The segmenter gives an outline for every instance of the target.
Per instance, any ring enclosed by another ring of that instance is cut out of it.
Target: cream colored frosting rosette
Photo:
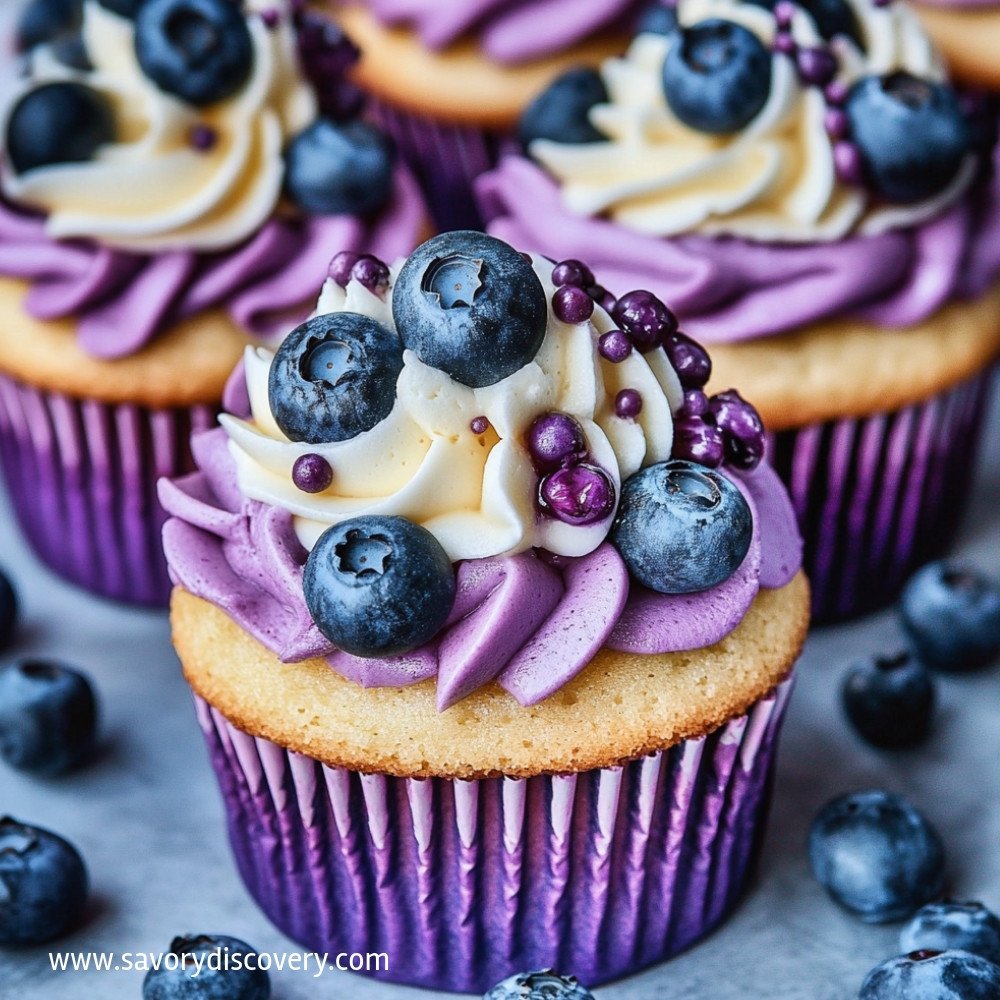
[[[609,141],[568,145],[542,139],[532,141],[529,153],[559,181],[566,208],[582,216],[604,215],[635,231],[655,237],[693,232],[734,236],[759,241],[807,241],[839,239],[855,230],[870,233],[921,221],[957,199],[970,182],[975,168],[971,158],[948,188],[928,201],[903,207],[874,205],[869,192],[838,179],[833,144],[825,125],[827,106],[822,89],[802,83],[793,58],[776,51],[772,55],[771,89],[763,107],[745,127],[733,134],[711,135],[686,126],[672,111],[662,89],[663,65],[680,35],[640,34],[623,58],[608,61],[601,70],[610,100],[591,109],[591,122]],[[945,80],[944,66],[913,13],[901,2],[879,7],[866,0],[846,0],[856,16],[864,49],[843,35],[829,43],[839,62],[837,79],[847,86],[864,76],[904,70],[927,80]],[[686,28],[711,19],[731,20],[753,32],[768,48],[773,45],[777,31],[774,14],[762,7],[733,0],[680,0],[678,22]],[[827,44],[805,9],[795,6],[789,31],[800,49]]]
[[[534,418],[552,410],[572,414],[583,428],[591,460],[607,474],[619,496],[621,483],[641,467],[670,459],[673,438],[673,415],[684,401],[680,382],[664,351],[633,352],[620,364],[605,360],[598,351],[598,337],[616,326],[599,305],[589,321],[574,325],[561,322],[552,312],[552,263],[536,256],[532,263],[549,302],[546,335],[535,358],[510,376],[490,386],[473,390],[421,362],[412,351],[406,351],[392,412],[374,428],[346,441],[327,444],[292,443],[278,428],[268,402],[268,379],[273,353],[265,348],[248,348],[244,363],[253,419],[223,416],[243,496],[292,512],[300,541],[310,550],[325,529],[355,515],[403,515],[433,532],[453,562],[516,553],[537,546],[562,556],[582,556],[596,549],[607,535],[614,512],[596,524],[572,525],[540,515],[536,502],[538,479],[525,440]],[[316,315],[344,311],[364,314],[395,330],[390,299],[402,261],[391,269],[390,285],[383,298],[352,279],[345,290],[329,278],[321,294]],[[322,455],[333,469],[333,484],[320,495],[304,494],[293,485],[292,467],[305,453]],[[638,391],[644,403],[638,417],[626,419],[615,414],[615,396],[625,387]],[[470,425],[479,416],[490,422],[487,431],[477,434]]]
[[[10,168],[3,172],[3,191],[10,200],[44,210],[48,234],[54,238],[87,237],[120,249],[148,252],[176,249],[211,251],[233,246],[250,236],[272,215],[280,197],[284,174],[283,150],[289,139],[317,118],[317,101],[300,68],[288,0],[248,0],[243,9],[251,16],[272,8],[284,14],[272,28],[259,16],[246,17],[254,52],[250,78],[235,96],[200,109],[160,89],[143,74],[135,54],[134,23],[91,0],[86,0],[83,12],[82,36],[94,69],[81,72],[63,65],[44,47],[33,54],[30,87],[63,80],[77,80],[108,98],[115,112],[117,140],[100,148],[91,162],[51,164],[17,176]],[[190,137],[194,128],[211,129],[210,148],[194,148]]]

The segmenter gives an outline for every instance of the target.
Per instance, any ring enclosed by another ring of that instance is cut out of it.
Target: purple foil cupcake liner
[[[473,780],[404,779],[331,768],[237,729],[205,701],[195,700],[226,805],[230,838],[242,878],[264,912],[287,935],[318,953],[375,953],[389,956],[377,978],[435,989],[480,993],[512,972],[549,966],[571,971],[593,986],[668,958],[695,942],[722,921],[740,898],[761,839],[781,721],[791,692],[791,679],[749,711],[708,736],[619,767],[567,775]]]
[[[789,490],[805,542],[805,568],[812,586],[814,622],[830,622],[854,617],[891,603],[916,567],[943,554],[955,536],[969,493],[993,372],[989,370],[921,404],[860,419],[845,419],[774,434],[769,446],[770,459]]]
[[[441,231],[464,229],[482,229],[483,220],[474,195],[473,186],[476,178],[496,165],[504,142],[498,134],[479,128],[448,123],[402,110],[372,97],[368,105],[370,116],[395,142],[402,157],[419,181],[434,220]]]
[[[96,594],[135,604],[166,606],[171,588],[160,537],[165,515],[156,498],[156,482],[161,476],[176,477],[194,469],[189,443],[192,432],[215,425],[216,406],[153,410],[137,405],[116,405],[44,391],[0,375],[0,459],[12,504],[22,529],[38,556],[59,575]]]

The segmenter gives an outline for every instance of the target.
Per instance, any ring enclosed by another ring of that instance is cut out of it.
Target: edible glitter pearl
[[[351,251],[341,251],[332,258],[328,267],[328,276],[341,287],[345,289],[350,280],[352,269],[359,259],[360,255]]]
[[[477,416],[470,422],[470,429],[474,435],[481,435],[486,433],[490,426],[489,420],[484,416]]]
[[[351,270],[351,277],[373,293],[388,286],[390,274],[388,266],[377,258],[371,255],[362,255],[357,260]]]
[[[584,323],[591,318],[594,308],[594,302],[584,289],[573,285],[565,285],[556,291],[552,298],[553,310],[557,318],[565,323],[574,325]]]
[[[847,135],[849,122],[846,113],[840,108],[828,108],[824,116],[824,123],[826,131],[830,137],[836,140],[844,138]]]
[[[329,463],[321,455],[311,453],[300,456],[293,465],[292,478],[296,487],[303,492],[311,494],[320,493],[329,488],[333,480],[333,470]]]
[[[824,90],[824,95],[828,104],[835,106],[843,105],[846,101],[849,91],[847,86],[843,81],[838,80],[828,83]]]
[[[572,525],[585,525],[601,521],[613,512],[616,498],[614,485],[603,470],[593,465],[584,464],[561,469],[545,477],[539,485],[539,505],[559,520]]]
[[[585,288],[594,284],[594,275],[586,265],[574,258],[557,263],[552,272],[552,282],[557,286],[563,286],[570,285]]]
[[[796,9],[795,5],[785,0],[779,0],[774,9],[774,13],[777,25],[781,29],[788,29],[792,23]]]
[[[615,401],[615,411],[618,417],[625,419],[634,419],[638,416],[642,409],[643,403],[641,395],[638,391],[630,388],[626,388],[618,392]]]
[[[801,78],[807,84],[817,86],[824,86],[831,81],[837,70],[837,61],[835,57],[828,49],[819,47],[807,47],[799,50],[796,56],[796,65]]]
[[[794,39],[790,34],[784,33],[779,33],[774,37],[773,47],[774,51],[782,54],[792,56],[795,52],[797,47]]]
[[[206,152],[211,150],[216,144],[218,139],[218,135],[215,129],[210,126],[202,124],[195,124],[189,130],[188,137],[190,145],[196,150],[200,152]]]
[[[273,8],[269,8],[261,11],[260,15],[261,19],[268,29],[273,29],[277,27],[280,21],[280,14],[278,10]]]
[[[850,142],[844,141],[835,142],[833,150],[834,162],[838,177],[846,183],[859,186],[864,180],[864,171],[861,153],[857,146]]]
[[[622,330],[613,330],[604,334],[598,339],[598,350],[602,357],[611,362],[617,364],[625,360],[630,354],[633,348],[631,341]]]

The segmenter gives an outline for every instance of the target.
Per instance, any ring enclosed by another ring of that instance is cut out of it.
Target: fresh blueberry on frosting
[[[274,420],[289,440],[312,443],[347,441],[375,426],[388,416],[394,405],[396,382],[403,366],[402,349],[397,334],[370,317],[348,312],[316,316],[294,330],[280,346],[271,368],[268,385],[268,396]]]
[[[482,233],[467,231],[442,234],[425,243],[411,255],[398,275],[392,298],[393,316],[403,342],[424,363],[442,371],[463,385],[479,388],[495,384],[526,366],[535,356],[545,337],[548,313],[545,293],[531,263],[509,245]]]
[[[18,21],[15,40],[18,51],[25,52],[37,46],[71,34],[79,28],[81,17],[81,0],[34,0],[25,7]]]
[[[624,482],[618,512],[610,537],[635,579],[650,589],[665,594],[682,594],[707,590],[732,576],[746,557],[752,541],[753,515],[742,493],[728,478],[713,470],[685,461],[676,460],[644,468]]]
[[[747,125],[763,108],[771,90],[771,56],[757,36],[742,25],[722,19],[710,19],[681,31],[679,42],[672,47],[663,67],[663,87],[667,102],[679,120],[690,127],[711,134],[733,133]]]
[[[343,521],[327,530],[312,549],[306,564],[304,582],[306,602],[319,630],[339,648],[359,657],[381,657],[405,654],[436,636],[451,612],[456,586],[452,563],[436,538],[424,528],[399,516],[364,516]]]
[[[576,68],[568,71],[559,77],[524,110],[519,123],[518,134],[522,146],[527,149],[534,140],[545,139],[562,143],[583,143],[600,142],[605,138],[590,121],[589,112],[594,106],[608,101],[608,91],[599,73],[589,68]]]
[[[639,18],[636,27],[636,33],[670,34],[678,27],[676,7],[661,0],[653,0]]]
[[[848,97],[846,108],[853,140],[859,148],[867,180],[877,192],[890,201],[902,203],[918,202],[942,191],[954,181],[971,147],[969,128],[954,90],[943,83],[922,79],[902,70],[883,77],[865,77],[853,87]]]
[[[14,170],[20,174],[50,165],[85,162],[92,159],[100,147],[114,141],[116,130],[114,114],[109,101],[100,93],[80,83],[66,81],[47,84],[27,92],[14,107],[7,124],[7,155]]]
[[[237,5],[228,0],[146,0],[136,14],[135,47],[137,59],[145,74],[163,90],[197,106],[208,105],[230,97],[242,88],[251,74],[254,56],[253,45],[245,17]]]

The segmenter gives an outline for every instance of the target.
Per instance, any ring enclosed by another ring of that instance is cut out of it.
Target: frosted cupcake
[[[722,0],[685,0],[678,10],[679,28],[637,36],[625,57],[605,63],[598,81],[609,97],[598,104],[566,104],[555,91],[541,96],[532,115],[527,158],[511,157],[482,181],[481,193],[495,234],[558,259],[585,253],[607,285],[647,287],[672,304],[692,336],[711,343],[718,376],[727,384],[737,378],[775,435],[771,459],[790,490],[806,540],[806,559],[818,617],[846,617],[889,601],[912,569],[948,543],[968,489],[989,376],[1000,345],[1000,185],[996,170],[995,123],[961,99],[947,82],[945,69],[910,8],[849,0],[822,5],[815,20],[807,8],[782,2],[774,9]]]
[[[636,322],[622,332],[580,286],[589,279],[584,265],[525,256],[481,233],[438,236],[391,269],[388,285],[374,293],[356,281],[327,280],[314,317],[290,333],[276,352],[251,348],[230,387],[223,427],[194,437],[199,472],[161,487],[168,561],[177,586],[172,603],[173,639],[192,687],[226,805],[233,849],[250,892],[283,932],[317,951],[385,951],[391,956],[387,979],[434,988],[479,992],[517,969],[563,964],[595,984],[663,959],[708,933],[738,901],[760,836],[772,764],[791,673],[808,625],[808,588],[799,570],[801,543],[786,494],[762,457],[763,435],[755,410],[733,392],[705,397],[708,355],[680,333],[670,312],[648,292],[631,293]],[[690,460],[697,443],[674,430],[685,399],[711,414],[721,442],[709,465]]]
[[[313,278],[335,250],[366,247],[388,255],[404,253],[419,241],[425,212],[414,182],[395,164],[390,142],[371,127],[347,120],[343,73],[354,52],[335,29],[284,4],[249,3],[241,10],[225,0],[149,0],[132,20],[122,3],[84,4],[80,36],[72,45],[62,36],[33,48],[3,118],[0,221],[0,456],[17,515],[41,558],[61,574],[99,594],[140,603],[164,604],[170,588],[158,539],[164,518],[155,498],[155,480],[191,468],[190,432],[213,425],[226,379],[251,336],[265,336],[309,314]]]
[[[511,134],[521,112],[539,90],[571,66],[595,64],[621,49],[651,0],[606,0],[600,3],[568,3],[563,0],[517,0],[501,3],[485,0],[339,0],[334,5],[337,16],[363,51],[356,78],[375,97],[374,110],[378,121],[391,132],[423,184],[440,228],[479,226],[480,219],[472,193],[472,181],[495,163],[498,151]]]

